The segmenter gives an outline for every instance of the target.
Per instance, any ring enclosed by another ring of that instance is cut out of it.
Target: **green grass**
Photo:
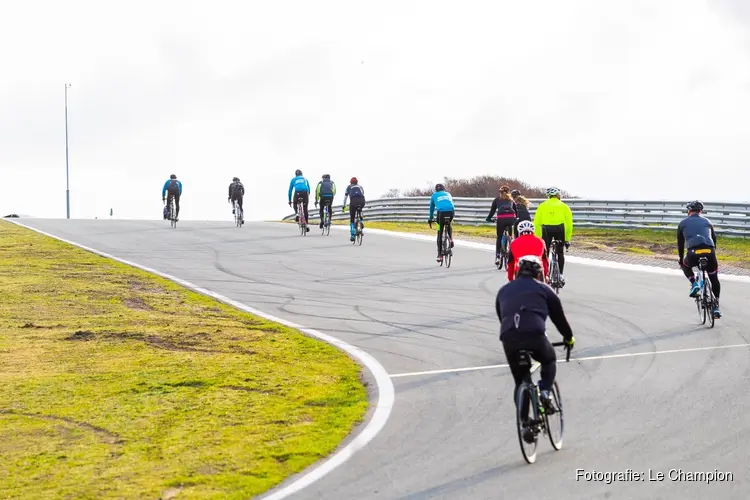
[[[246,498],[259,494],[332,452],[367,411],[367,397],[359,366],[337,349],[296,331],[237,310],[165,280],[5,222],[0,224],[0,498]]]
[[[574,228],[573,243],[576,248],[648,255],[672,255],[677,256],[676,231],[667,231],[643,229]],[[746,268],[750,268],[750,238],[737,238],[723,237],[719,236],[719,262]],[[426,223],[401,222],[381,222],[365,221],[366,227],[386,230],[428,234],[434,234],[436,229],[430,229]],[[495,226],[489,225],[475,226],[454,224],[454,235],[459,236],[496,238]]]

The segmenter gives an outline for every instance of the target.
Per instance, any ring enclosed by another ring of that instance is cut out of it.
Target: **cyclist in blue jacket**
[[[288,193],[288,202],[290,207],[292,207],[292,194],[294,190],[294,203],[295,211],[297,205],[300,200],[303,202],[305,221],[309,223],[309,214],[308,209],[310,189],[310,185],[307,179],[302,174],[301,170],[297,169],[295,172],[295,176],[290,183]],[[307,226],[305,230],[309,232],[309,226]]]
[[[172,198],[174,198],[176,211],[175,216],[175,220],[178,220],[180,209],[180,199],[182,192],[182,183],[177,179],[175,174],[171,174],[169,181],[168,179],[163,186],[162,193],[162,200],[167,202],[165,206],[168,206]],[[168,192],[168,198],[164,197]]]
[[[452,228],[449,224],[453,220],[455,212],[455,208],[451,194],[446,191],[443,184],[438,183],[435,187],[435,192],[432,196],[430,202],[429,220],[428,221],[430,227],[432,227],[433,217],[434,212],[437,210],[437,219],[438,227],[437,240],[438,252],[437,261],[441,262],[443,258],[442,253],[442,238],[444,227],[448,225],[448,233],[451,249],[454,245],[452,235]]]

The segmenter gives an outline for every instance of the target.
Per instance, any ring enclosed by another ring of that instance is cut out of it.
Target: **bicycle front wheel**
[[[535,424],[533,422],[536,418],[535,403],[531,392],[536,390],[531,384],[523,383],[518,390],[516,400],[517,431],[522,454],[527,463],[532,464],[536,461],[537,436],[533,428]]]
[[[555,381],[551,392],[554,413],[545,412],[545,421],[548,435],[551,443],[554,449],[559,451],[562,447],[563,443],[563,429],[564,425],[563,414],[563,409],[561,397],[557,381]]]

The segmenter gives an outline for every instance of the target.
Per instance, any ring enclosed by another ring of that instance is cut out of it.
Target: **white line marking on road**
[[[594,356],[578,358],[571,358],[570,361],[583,361],[609,359],[643,356],[704,351],[746,347],[750,347],[750,343],[739,344],[720,346],[714,346],[694,348],[676,349],[661,351],[644,352]],[[500,368],[508,368],[509,364],[496,364],[473,367],[452,369],[444,369],[414,372],[390,374],[390,378],[398,378],[420,376],[438,374],[455,373],[495,369]],[[557,363],[566,363],[565,359],[558,359]]]
[[[244,311],[290,327],[322,340],[339,348],[358,360],[367,367],[374,376],[378,390],[378,398],[372,418],[355,438],[329,458],[310,466],[311,470],[298,478],[293,480],[286,486],[277,486],[278,490],[269,492],[264,500],[280,500],[300,491],[320,479],[345,462],[358,451],[365,447],[384,427],[390,415],[395,399],[395,390],[386,370],[374,357],[359,348],[334,337],[257,310],[239,302],[193,284],[187,281],[165,273],[65,239],[19,222],[10,220],[15,224],[90,252],[128,265],[165,278],[197,292],[211,297]]]
[[[566,255],[566,262],[583,265],[613,269],[645,272],[655,274],[684,277],[683,271],[677,269],[670,269],[661,267],[638,264],[626,263],[582,257]],[[385,235],[398,238],[432,242],[430,243],[435,243],[435,237],[427,235],[412,233],[392,231],[366,227],[365,230],[368,233]],[[490,252],[495,252],[495,245],[456,239],[454,241],[456,247],[470,248]],[[750,283],[750,276],[731,275],[727,274],[721,274],[721,281],[730,281],[742,283]],[[350,229],[345,226],[331,226],[335,228],[341,228],[348,231]],[[281,224],[289,225],[284,223],[276,223]]]

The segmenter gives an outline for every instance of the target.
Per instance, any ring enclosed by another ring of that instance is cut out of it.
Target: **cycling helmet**
[[[330,174],[324,174],[321,178],[326,180],[330,179]]]
[[[240,179],[238,177],[234,177],[233,180],[233,182],[240,182]]]
[[[350,180],[350,184],[356,184],[358,183],[358,179],[356,177],[352,177]]]
[[[516,197],[521,195],[521,192],[517,189],[515,189],[511,191],[511,196],[515,198]]]
[[[518,233],[521,234],[533,234],[534,232],[534,225],[531,221],[527,221],[525,220],[518,223]]]
[[[302,175],[302,171],[299,169],[298,168],[295,172],[296,177],[297,176],[301,176]]]
[[[691,202],[686,205],[686,208],[691,212],[699,212],[703,211],[704,207],[703,203],[699,201],[696,200]]]
[[[527,255],[522,257],[518,260],[517,267],[519,275],[525,275],[530,276],[537,278],[542,271],[542,262],[540,258],[534,255]]]
[[[561,193],[560,189],[556,187],[551,187],[547,188],[546,193],[546,194],[548,198],[549,198],[560,195]]]
[[[444,191],[445,189],[444,185],[440,183],[437,183],[435,187],[435,191]]]
[[[170,179],[175,179],[177,178],[175,174],[171,174],[170,177]]]

